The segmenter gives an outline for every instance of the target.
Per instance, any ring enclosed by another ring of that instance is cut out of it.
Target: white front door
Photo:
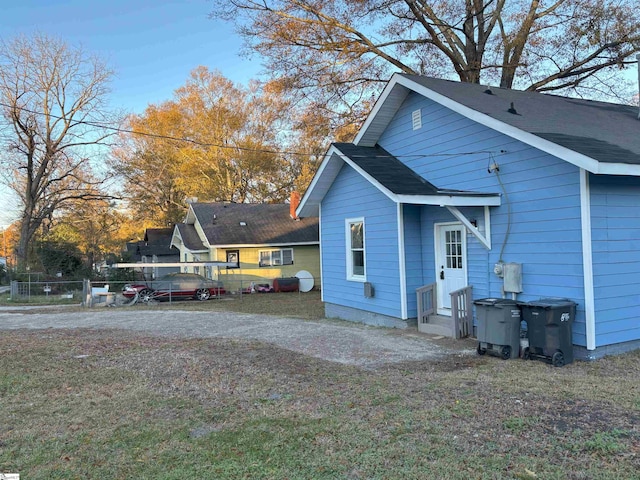
[[[436,242],[435,247],[438,313],[444,315],[451,315],[451,300],[450,293],[463,287],[467,286],[467,271],[466,236],[465,227],[461,224],[435,224],[435,236]]]

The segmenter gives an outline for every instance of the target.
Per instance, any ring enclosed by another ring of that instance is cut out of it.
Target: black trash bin
[[[517,301],[507,299],[486,298],[474,301],[476,308],[478,346],[476,351],[481,355],[488,353],[506,359],[519,357],[521,312]]]
[[[576,303],[568,299],[560,298],[546,298],[520,304],[522,310],[523,318],[527,325],[528,348],[525,352],[524,357],[541,359],[549,362],[558,368],[573,361],[572,325],[575,317]]]

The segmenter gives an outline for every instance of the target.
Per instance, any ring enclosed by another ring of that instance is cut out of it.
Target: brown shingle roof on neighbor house
[[[234,203],[193,203],[192,207],[195,215],[203,229],[210,245],[281,245],[304,244],[319,244],[319,237],[318,218],[307,218],[295,220],[290,217],[290,206],[286,204],[256,204]]]

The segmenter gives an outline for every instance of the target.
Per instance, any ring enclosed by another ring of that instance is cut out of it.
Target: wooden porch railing
[[[454,331],[457,339],[466,337],[472,334],[473,322],[472,293],[472,286],[468,286],[451,293],[452,319],[454,323]]]
[[[472,334],[473,322],[472,293],[472,286],[468,286],[451,293],[451,317],[436,315],[437,308],[436,299],[436,282],[417,289],[417,312],[418,330],[427,333],[433,333],[445,335],[458,339],[466,337]],[[428,318],[432,315],[431,322]]]
[[[436,310],[436,303],[435,299],[436,289],[436,282],[428,285],[421,287],[416,290],[417,296],[417,308],[418,318],[417,320],[419,325],[428,323],[428,316],[434,314]]]

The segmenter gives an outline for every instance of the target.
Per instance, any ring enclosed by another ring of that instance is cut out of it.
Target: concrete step
[[[456,338],[453,330],[453,320],[450,316],[434,315],[429,315],[427,323],[418,323],[418,331],[422,333],[447,336],[447,337]]]

